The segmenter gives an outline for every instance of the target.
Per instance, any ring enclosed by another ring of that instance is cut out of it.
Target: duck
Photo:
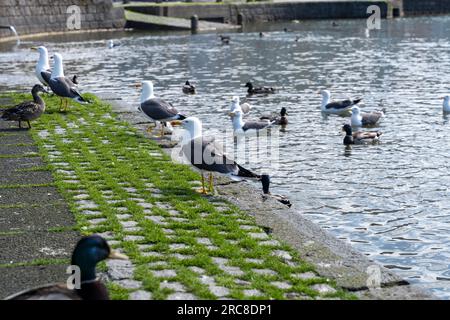
[[[262,174],[264,175],[261,175],[261,180],[263,191],[263,199],[265,200],[269,198],[270,198],[274,199],[290,208],[292,204],[288,198],[282,195],[274,194],[273,194],[269,191],[270,187],[270,176],[266,174]]]
[[[242,110],[237,109],[234,111],[229,113],[229,115],[232,119],[233,128],[235,136],[239,136],[251,134],[255,134],[261,131],[269,128],[273,125],[273,121],[266,120],[254,121],[243,121],[243,114]]]
[[[249,95],[258,94],[271,94],[276,93],[276,89],[272,87],[254,87],[252,83],[253,82],[247,82],[245,86],[244,87],[248,88],[247,92]]]
[[[196,87],[193,85],[188,81],[186,81],[184,86],[182,88],[183,93],[188,94],[196,94]]]
[[[230,42],[231,38],[232,37],[228,36],[219,35],[220,41],[221,39],[222,44],[224,44],[228,45]]]
[[[35,74],[38,79],[44,87],[49,87],[48,83],[51,77],[51,73],[52,71],[50,67],[49,60],[48,49],[44,46],[39,46],[37,47],[31,47],[31,51],[32,50],[38,51],[39,55],[39,58],[35,68]],[[66,81],[71,81],[75,85],[79,84],[77,75],[75,75],[70,79],[66,77]]]
[[[353,106],[351,110],[352,111],[351,122],[351,126],[355,127],[359,127],[372,126],[376,125],[379,121],[384,116],[385,108],[381,111],[376,111],[368,113],[361,112],[359,107],[357,106]]]
[[[329,90],[323,90],[318,92],[322,95],[322,101],[321,108],[322,112],[326,113],[335,114],[343,114],[349,112],[352,107],[357,104],[361,102],[363,100],[360,98],[356,99],[352,99],[350,98],[345,100],[337,101],[330,101],[331,94]]]
[[[259,37],[261,38],[265,36],[266,35],[262,32],[259,32]]]
[[[383,134],[382,133],[378,131],[374,132],[364,132],[360,131],[356,132],[353,132],[352,128],[349,124],[345,124],[342,128],[342,129],[346,134],[346,135],[343,141],[343,144],[347,146],[354,144],[365,144],[374,143],[379,141],[379,137]]]
[[[142,113],[153,122],[161,122],[161,130],[160,137],[164,137],[164,122],[172,122],[173,126],[179,124],[179,121],[184,120],[186,117],[178,112],[178,111],[172,104],[165,101],[159,98],[155,97],[154,92],[154,87],[152,81],[142,81],[142,83],[135,86],[138,87],[142,87],[142,90],[140,100],[140,104],[138,107],[138,111]],[[146,131],[150,131],[150,127],[149,129]]]
[[[252,107],[250,104],[246,103],[240,104],[240,98],[237,96],[233,96],[230,108],[230,112],[234,112],[237,110],[243,111],[241,112],[244,114],[249,114]]]
[[[285,126],[288,124],[288,120],[286,116],[288,115],[287,110],[285,107],[282,107],[280,112],[278,115],[274,115],[270,116],[265,115],[261,117],[260,116],[260,120],[268,120],[272,122],[277,125],[280,125]]]
[[[61,98],[60,110],[62,107],[62,101],[65,100],[65,106],[64,110],[67,110],[68,104],[68,99],[72,99],[77,102],[83,104],[89,103],[89,101],[82,97],[81,93],[77,90],[77,85],[70,80],[64,76],[64,72],[62,56],[58,53],[54,53],[54,59],[55,63],[48,83],[49,86],[54,93]],[[74,79],[77,81],[77,78]]]
[[[217,143],[214,136],[203,136],[202,129],[202,122],[196,117],[189,117],[181,121],[181,124],[188,134],[182,141],[182,152],[186,159],[195,167],[201,171],[202,190],[198,190],[201,194],[206,194],[214,192],[213,178],[212,174],[213,172],[225,175],[236,181],[240,181],[245,178],[254,179],[260,179],[259,175],[243,167],[225,155],[222,145]],[[205,181],[204,172],[209,172],[209,186],[207,191],[205,185]]]
[[[448,113],[450,113],[450,95],[447,95],[442,97],[443,101],[443,112]]]
[[[6,298],[6,300],[109,300],[109,294],[106,287],[96,276],[96,265],[100,262],[106,259],[115,259],[128,260],[128,257],[111,249],[106,240],[98,235],[91,235],[82,238],[78,241],[72,254],[71,265],[80,267],[81,283],[80,288],[72,290],[68,288],[66,283],[62,283],[50,284],[17,293]]]
[[[43,99],[39,96],[39,93],[49,93],[41,84],[37,84],[32,87],[31,93],[33,97],[33,101],[29,101],[23,102],[10,109],[6,109],[1,116],[0,119],[4,121],[18,121],[19,128],[22,128],[21,122],[23,121],[27,122],[28,126],[28,129],[31,129],[30,121],[34,120],[40,117],[45,111],[45,103]]]

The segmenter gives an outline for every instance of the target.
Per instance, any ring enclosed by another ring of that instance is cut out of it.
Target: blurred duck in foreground
[[[92,235],[82,238],[77,244],[72,255],[71,265],[80,267],[81,276],[81,284],[80,289],[72,289],[67,288],[67,284],[61,283],[51,284],[28,290],[21,292],[6,298],[6,300],[109,300],[109,295],[106,287],[96,276],[96,265],[100,262],[106,259],[118,259],[127,260],[128,257],[112,250],[111,249],[105,239],[97,235]]]

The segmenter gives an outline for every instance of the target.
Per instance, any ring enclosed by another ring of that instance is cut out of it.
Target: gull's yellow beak
[[[180,126],[182,125],[182,121],[178,120],[173,120],[175,121],[170,122],[172,126]]]
[[[112,249],[108,257],[110,259],[127,260],[129,260],[129,258],[125,255],[113,250]]]
[[[29,48],[34,51],[38,51],[38,47],[34,47],[36,46]]]

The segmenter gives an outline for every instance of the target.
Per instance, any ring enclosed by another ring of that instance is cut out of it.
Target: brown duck
[[[19,128],[22,128],[21,122],[23,121],[27,122],[28,128],[32,128],[31,127],[30,121],[34,120],[40,117],[45,110],[45,103],[43,99],[39,95],[40,92],[48,93],[42,85],[37,84],[33,88],[31,92],[33,97],[33,101],[29,101],[23,102],[10,109],[6,109],[3,113],[0,119],[6,121],[19,121]]]

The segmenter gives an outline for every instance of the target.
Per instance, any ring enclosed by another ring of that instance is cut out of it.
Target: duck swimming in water
[[[359,99],[349,99],[338,101],[332,101],[330,100],[331,94],[329,90],[323,90],[319,92],[322,96],[322,101],[321,108],[322,112],[326,113],[337,114],[342,114],[350,111],[351,107],[359,103],[363,99],[357,98]]]
[[[248,87],[247,92],[249,95],[258,94],[271,94],[276,93],[276,89],[272,87],[254,87],[252,83],[253,82],[247,82],[245,86],[247,89]]]
[[[269,192],[270,186],[270,176],[268,175],[261,175],[261,181],[263,189],[263,199],[272,198],[285,205],[289,207],[289,209],[292,205],[292,204],[288,198],[282,195],[273,194]]]
[[[363,131],[354,132],[353,133],[352,128],[349,124],[345,124],[342,128],[342,129],[346,134],[346,135],[343,141],[343,144],[347,146],[354,144],[364,144],[375,143],[379,141],[379,137],[383,134],[380,132],[361,132]]]
[[[222,44],[224,44],[228,45],[230,42],[231,38],[232,37],[228,36],[219,35],[220,41],[221,39]]]
[[[384,115],[385,110],[383,109],[382,111],[376,112],[365,113],[360,111],[360,108],[357,106],[353,106],[355,107],[352,107],[351,125],[354,127],[359,127],[372,126],[376,125],[379,121]]]
[[[183,93],[188,94],[196,94],[196,89],[194,85],[193,85],[188,81],[187,80],[185,84],[182,88]]]
[[[286,116],[288,115],[287,110],[285,107],[282,107],[280,113],[277,115],[268,116],[264,116],[260,117],[260,120],[268,120],[272,122],[277,125],[280,125],[285,126],[288,124],[288,120]]]
[[[28,290],[18,293],[6,298],[6,300],[109,300],[109,296],[108,291],[104,284],[96,277],[96,264],[106,259],[119,259],[126,260],[129,258],[111,249],[105,239],[97,235],[92,235],[83,238],[78,242],[72,254],[71,265],[80,267],[81,283],[80,288],[72,290],[68,288],[66,283],[51,284]]]
[[[33,101],[29,101],[23,102],[10,109],[6,109],[1,116],[0,119],[6,121],[18,121],[19,125],[19,128],[22,128],[21,123],[23,121],[27,122],[28,128],[32,128],[31,127],[30,121],[34,120],[40,117],[44,113],[45,109],[45,103],[43,99],[39,96],[39,92],[48,93],[46,89],[41,85],[38,84],[33,87],[31,92],[33,97]]]

